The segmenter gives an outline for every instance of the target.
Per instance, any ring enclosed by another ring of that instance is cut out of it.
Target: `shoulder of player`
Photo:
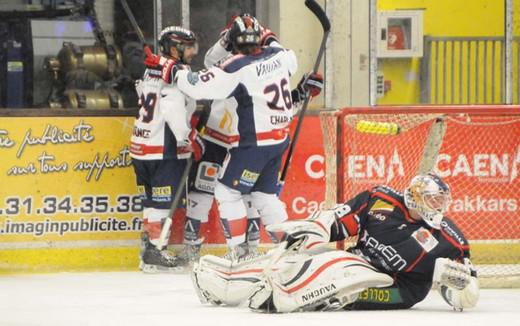
[[[158,69],[146,68],[143,74],[143,81],[157,81],[162,80],[162,73],[160,69]]]
[[[246,55],[242,54],[236,54],[228,58],[219,65],[218,64],[218,68],[222,69],[224,71],[229,72],[233,72],[238,70],[244,66],[244,61],[243,59],[247,57]]]
[[[237,54],[232,56],[222,63],[219,67],[226,72],[233,73],[251,64],[253,64],[273,56],[283,50],[282,48],[272,47],[262,47],[260,52],[257,54],[251,55]]]
[[[468,243],[463,233],[455,223],[455,222],[448,217],[444,217],[442,221],[441,220],[441,225],[440,230],[442,235],[450,242],[457,247],[467,247]]]
[[[412,222],[413,221],[409,215],[408,209],[407,209],[404,201],[404,197],[402,193],[388,186],[384,185],[380,185],[373,188],[369,191],[369,195],[368,214],[370,215],[382,213],[386,214],[390,214],[396,207],[400,211],[406,221]]]
[[[371,195],[371,198],[376,198],[384,200],[388,202],[404,204],[404,197],[403,193],[395,189],[385,185],[374,186],[370,191]]]

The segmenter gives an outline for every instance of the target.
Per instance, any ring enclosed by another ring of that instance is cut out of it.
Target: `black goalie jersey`
[[[422,221],[413,220],[404,202],[403,194],[385,186],[378,186],[369,191],[362,192],[342,206],[335,210],[340,222],[333,231],[331,241],[341,240],[351,236],[359,236],[356,246],[348,250],[362,256],[381,271],[392,276],[395,281],[393,287],[380,289],[369,289],[361,293],[360,298],[349,308],[354,309],[387,309],[408,308],[423,300],[431,288],[434,268],[436,259],[441,257],[448,258],[462,262],[464,258],[469,258],[469,246],[462,233],[450,219],[445,217],[442,222],[440,230],[432,228]]]

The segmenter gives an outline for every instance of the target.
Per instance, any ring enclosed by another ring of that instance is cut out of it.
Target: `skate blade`
[[[142,262],[140,262],[139,268],[143,273],[148,274],[184,274],[189,272],[190,270],[186,270],[186,266],[166,267],[162,266],[146,264]]]

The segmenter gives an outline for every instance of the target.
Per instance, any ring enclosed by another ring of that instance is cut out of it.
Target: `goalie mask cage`
[[[447,214],[463,231],[470,244],[472,261],[478,270],[481,287],[520,287],[520,107],[504,106],[467,106],[463,107],[387,107],[348,109],[321,112],[320,118],[324,140],[326,168],[326,206],[330,208],[336,203],[344,202],[356,194],[379,184],[386,184],[402,192],[415,174],[432,170],[439,174],[451,187],[453,199]]]

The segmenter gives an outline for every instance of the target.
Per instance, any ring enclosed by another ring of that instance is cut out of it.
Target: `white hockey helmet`
[[[411,181],[409,187],[405,189],[404,197],[407,208],[411,210],[415,210],[428,225],[436,229],[440,229],[441,222],[452,200],[450,188],[440,177],[433,173],[416,175]]]

